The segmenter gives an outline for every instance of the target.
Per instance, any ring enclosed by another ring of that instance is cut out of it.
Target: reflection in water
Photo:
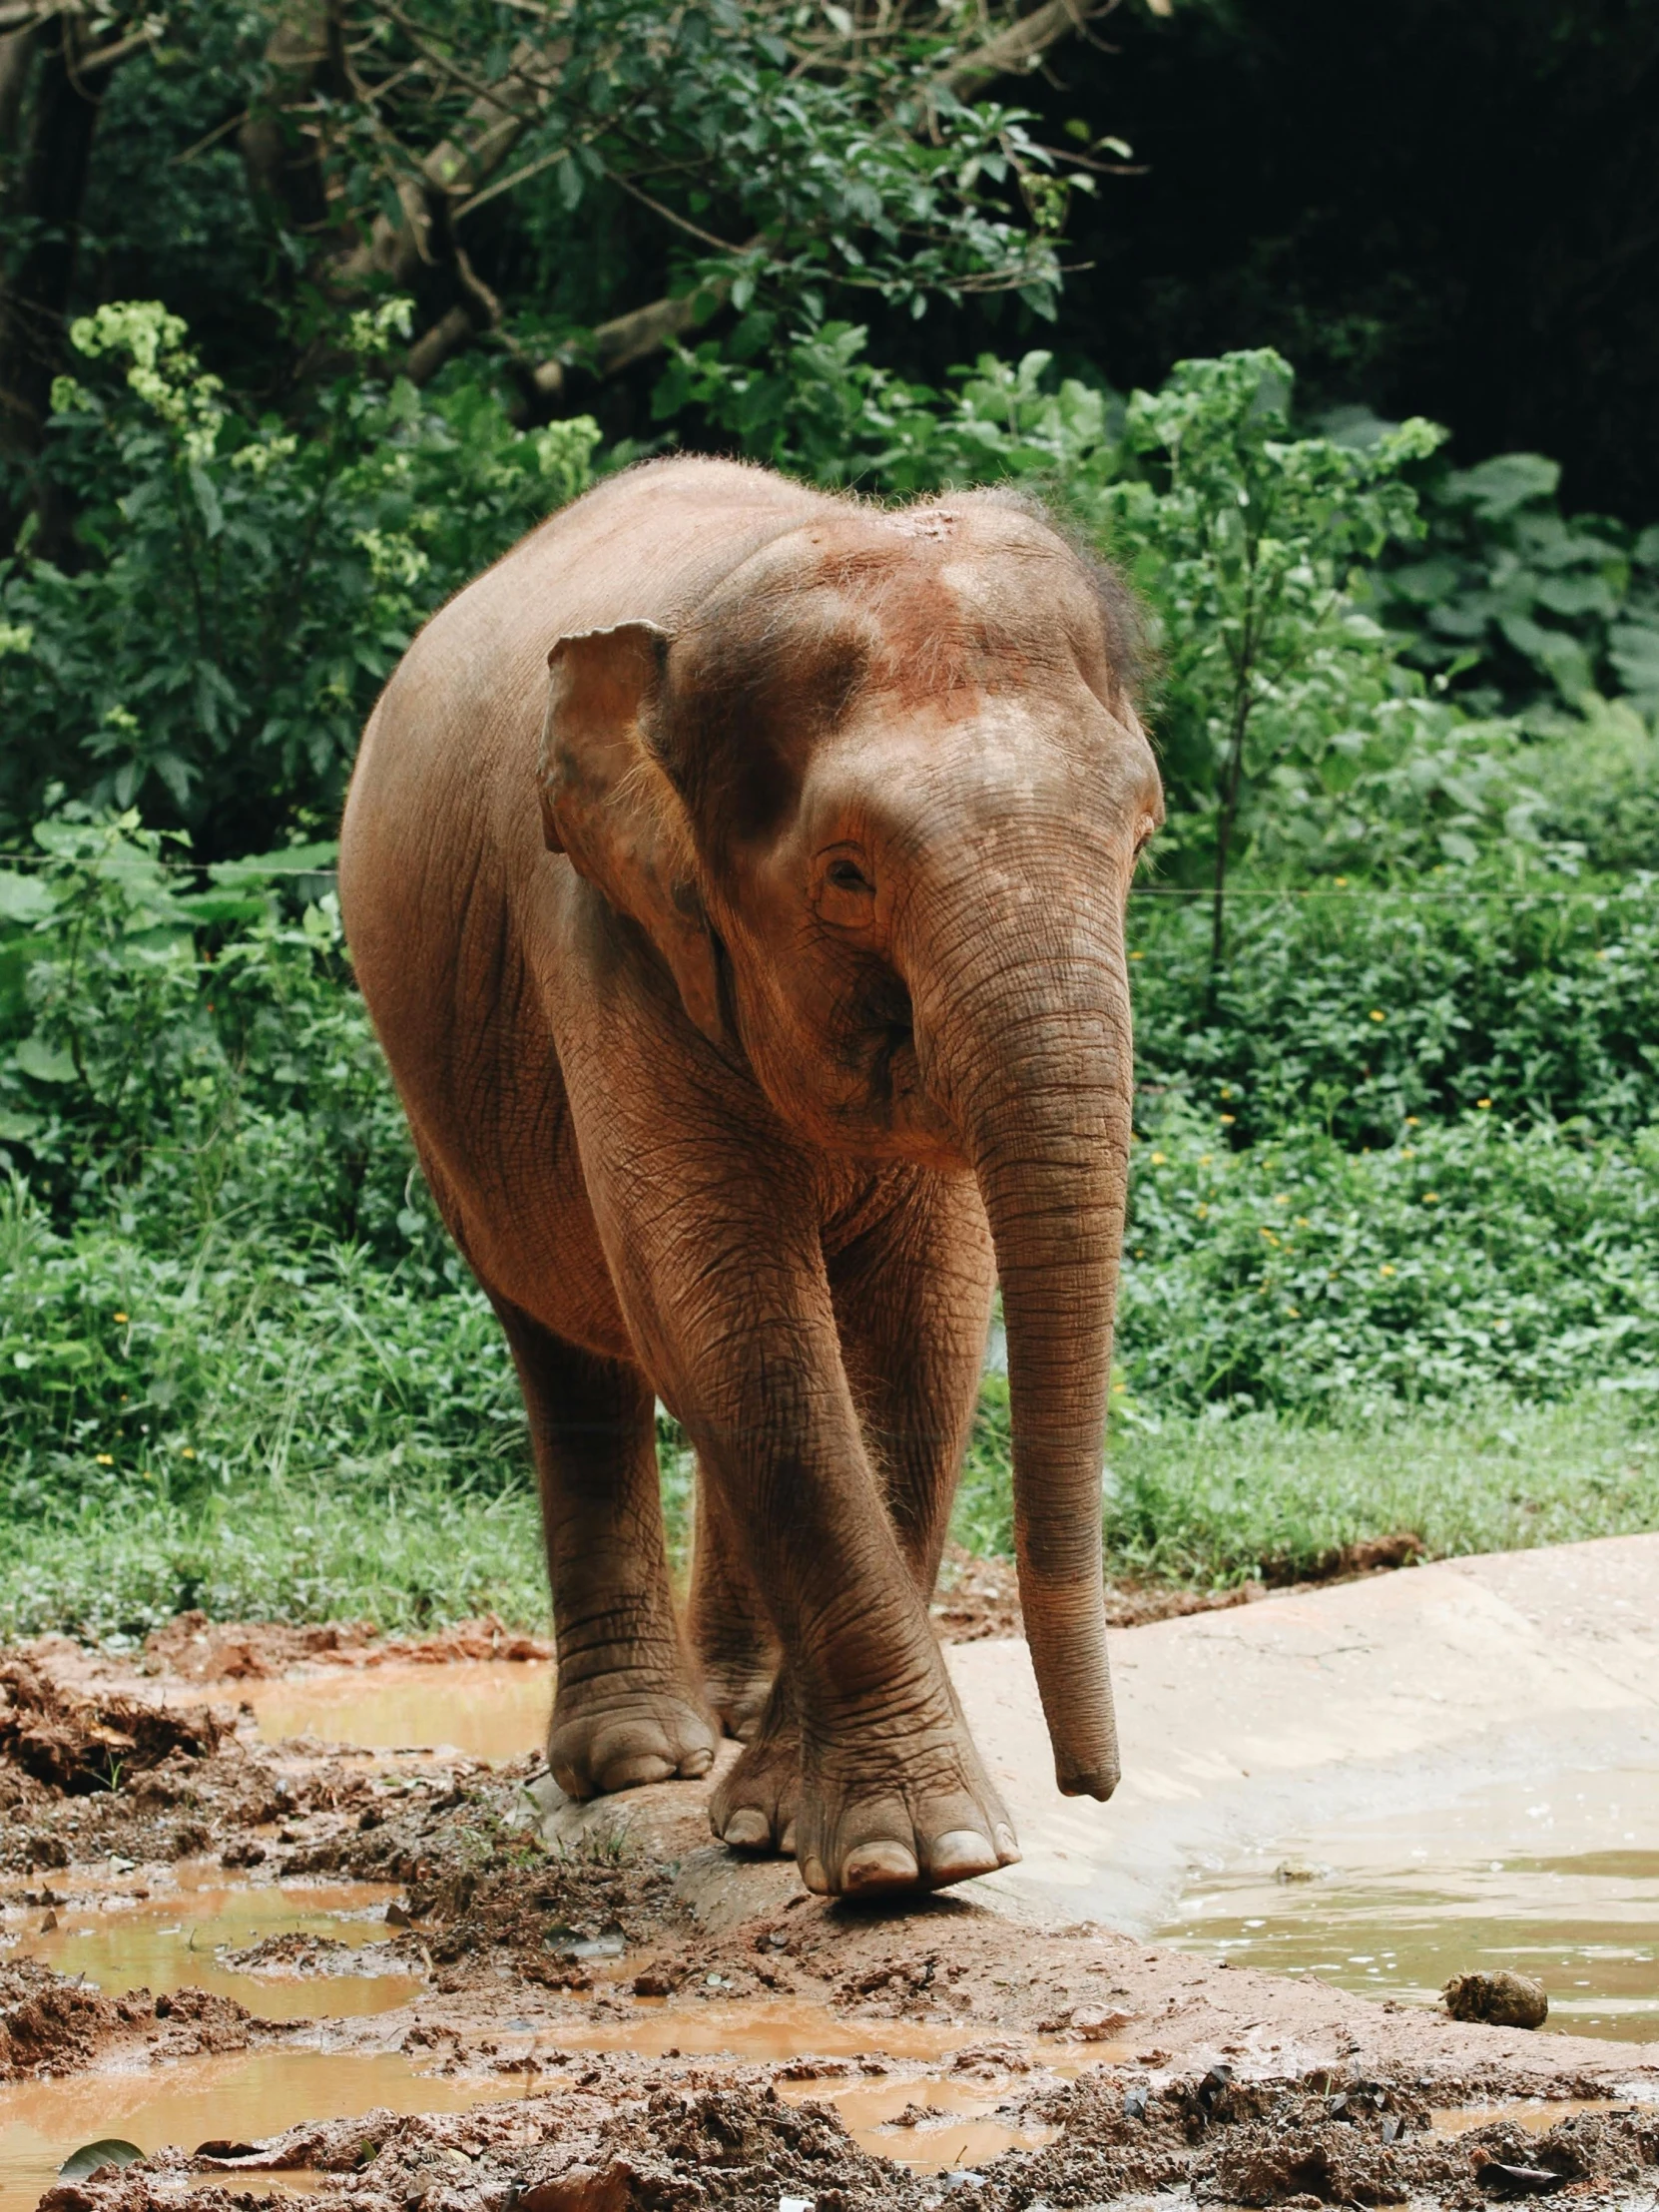
[[[1438,1811],[1283,1836],[1248,1858],[1197,1878],[1179,1917],[1161,1936],[1189,1948],[1221,1952],[1271,1971],[1313,1972],[1343,1987],[1432,2004],[1452,1973],[1506,1967],[1541,1978],[1549,1994],[1551,2028],[1642,2042],[1659,2036],[1659,1770],[1618,1770],[1591,1774],[1556,1774],[1529,1786],[1492,1786]],[[1274,1879],[1274,1867],[1289,1860],[1324,1867],[1324,1879],[1289,1886]]]
[[[450,1748],[496,1764],[543,1748],[552,1704],[553,1667],[547,1662],[476,1661],[433,1665],[391,1660],[373,1669],[320,1668],[313,1673],[235,1684],[234,1695],[253,1708],[261,1735],[269,1742],[301,1735],[378,1750]],[[217,1685],[210,1694],[221,1699],[229,1693]]]
[[[171,1870],[146,1870],[147,1896],[134,1896],[132,1882],[93,1885],[78,1872],[57,1877],[70,1901],[56,1909],[57,1929],[42,1932],[40,1911],[9,1904],[0,1919],[7,1933],[20,1931],[13,1954],[37,1958],[60,1973],[84,1975],[110,1996],[143,1987],[156,1994],[189,1985],[232,1998],[262,2017],[278,2020],[370,2014],[407,2002],[423,1984],[418,1972],[353,1972],[349,1957],[334,1952],[320,1972],[302,1949],[290,1967],[251,1971],[230,1965],[223,1953],[247,1948],[271,1936],[319,1936],[354,1949],[389,1936],[383,1909],[398,1890],[384,1884],[295,1881],[258,1885],[232,1883],[215,1867],[186,1862]]]

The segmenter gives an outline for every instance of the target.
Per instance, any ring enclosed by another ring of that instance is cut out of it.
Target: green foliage
[[[1590,1383],[1637,1392],[1659,1392],[1659,1134],[1644,1129],[1630,1141],[1543,1125],[1516,1131],[1478,1108],[1463,1122],[1419,1124],[1388,1150],[1349,1152],[1324,1133],[1289,1127],[1250,1149],[1233,1152],[1219,1116],[1171,1106],[1137,1154],[1119,1308],[1122,1406],[1193,1412],[1213,1402],[1320,1414],[1324,1408],[1384,1408],[1390,1400],[1452,1402],[1489,1387],[1518,1398],[1566,1398]]]
[[[1649,721],[1659,714],[1659,527],[1638,532],[1607,516],[1562,516],[1558,503],[1559,466],[1537,454],[1508,453],[1429,480],[1423,502],[1426,536],[1418,557],[1386,564],[1376,583],[1382,617],[1410,633],[1409,657],[1420,667],[1453,676],[1484,712],[1514,711],[1543,702],[1578,710],[1597,695],[1625,695]]]
[[[1539,840],[1543,802],[1527,783],[1521,734],[1508,724],[1473,720],[1428,687],[1366,607],[1362,567],[1420,531],[1409,475],[1440,435],[1420,420],[1358,442],[1295,434],[1290,417],[1291,369],[1264,350],[1178,364],[1163,387],[1122,400],[1073,378],[1054,380],[1050,355],[1029,352],[1016,365],[985,355],[943,396],[868,361],[861,327],[803,322],[785,345],[778,322],[752,318],[732,343],[684,349],[658,390],[663,419],[695,404],[758,457],[823,482],[908,496],[956,484],[1011,483],[1035,490],[1126,571],[1148,607],[1154,652],[1146,715],[1155,732],[1171,804],[1158,865],[1177,880],[1220,879],[1238,862],[1290,877],[1362,867],[1373,873],[1470,862],[1499,838]]]
[[[1149,893],[1131,899],[1129,925],[1143,1119],[1172,1093],[1228,1114],[1227,1143],[1260,1146],[1303,1121],[1322,1126],[1349,1149],[1400,1142],[1412,1116],[1453,1121],[1485,1100],[1504,1123],[1582,1125],[1591,1131],[1632,1135],[1659,1120],[1659,890],[1648,877],[1598,891],[1466,889],[1448,869],[1433,888],[1388,893],[1364,884],[1239,897],[1230,963],[1211,999],[1207,920],[1187,898]]]
[[[367,708],[425,614],[548,511],[585,488],[599,431],[585,416],[520,434],[485,391],[467,386],[436,400],[373,367],[408,317],[397,301],[355,317],[347,330],[357,366],[320,392],[304,435],[239,409],[199,360],[180,321],[153,301],[105,306],[73,327],[87,380],[59,379],[51,468],[78,502],[80,562],[73,570],[24,556],[0,565],[0,712],[9,736],[0,770],[0,824],[32,821],[51,783],[66,782],[92,804],[170,812],[224,847],[333,818]]]
[[[315,1483],[350,1476],[366,1495],[412,1480],[497,1490],[521,1485],[526,1463],[521,1410],[497,1325],[435,1220],[364,1008],[349,985],[323,847],[216,866],[199,890],[174,838],[72,810],[38,827],[39,868],[0,871],[0,1168],[13,1174],[0,1208],[0,1497],[14,1513],[53,1514],[136,1492],[191,1512],[255,1479]]]

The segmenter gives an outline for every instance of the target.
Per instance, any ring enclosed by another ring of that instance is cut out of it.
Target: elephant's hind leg
[[[778,1670],[779,1647],[771,1621],[742,1557],[718,1488],[705,1469],[699,1467],[696,1496],[696,1523],[688,1629],[702,1666],[704,1692],[728,1734],[746,1743],[756,1734]]]
[[[677,1623],[668,1576],[655,1445],[654,1395],[636,1369],[571,1347],[506,1301],[495,1302],[509,1341],[525,1398],[539,1478],[556,1634],[557,1682],[547,1758],[555,1779],[570,1796],[585,1798],[645,1783],[706,1774],[713,1761],[718,1727],[703,1698]]]

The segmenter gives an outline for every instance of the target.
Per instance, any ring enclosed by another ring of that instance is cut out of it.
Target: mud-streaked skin
[[[749,1741],[711,1803],[716,1831],[746,1849],[793,1849],[808,1887],[829,1894],[952,1884],[1017,1857],[1016,1840],[957,1711],[926,1617],[999,1273],[1007,1322],[1021,1601],[1062,1789],[1105,1798],[1119,1771],[1101,1617],[1099,1470],[1130,1123],[1131,1043],[1122,913],[1136,854],[1162,815],[1157,770],[1127,694],[1124,601],[1027,505],[982,493],[886,514],[727,462],[676,459],[617,478],[544,525],[440,613],[411,648],[370,719],[343,822],[340,892],[355,964],[440,1209],[501,1317],[523,1385],[541,1483],[560,1663],[549,1762],[575,1796],[708,1771],[722,1726]],[[704,1497],[688,1639],[669,1592],[654,1454],[653,1398],[669,1404],[696,1444]]]

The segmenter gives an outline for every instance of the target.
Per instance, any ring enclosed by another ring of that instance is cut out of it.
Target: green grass
[[[1231,1586],[1269,1569],[1280,1574],[1310,1570],[1332,1549],[1401,1530],[1414,1532],[1434,1558],[1659,1529],[1659,1437],[1652,1426],[1652,1397],[1639,1392],[1590,1390],[1567,1402],[1537,1404],[1495,1395],[1460,1408],[1385,1406],[1350,1422],[1310,1423],[1279,1413],[1136,1421],[1117,1430],[1110,1450],[1105,1535],[1109,1573],[1200,1586]],[[954,1532],[973,1551],[1006,1551],[1012,1542],[1005,1385],[988,1384],[958,1500]]]
[[[510,1625],[547,1631],[548,1601],[536,1502],[531,1494],[470,1492],[428,1477],[366,1493],[346,1482],[249,1475],[232,1492],[183,1505],[143,1493],[85,1507],[74,1517],[7,1524],[0,1570],[0,1632],[12,1637],[59,1630],[92,1640],[133,1639],[192,1606],[218,1619],[369,1619],[385,1631],[408,1631],[493,1612]]]
[[[1105,1546],[1111,1574],[1207,1587],[1311,1568],[1328,1549],[1407,1528],[1437,1557],[1659,1528],[1659,1444],[1637,1393],[1589,1392],[1568,1403],[1537,1405],[1493,1397],[1472,1410],[1394,1409],[1349,1425],[1313,1425],[1271,1413],[1145,1422],[1119,1429],[1111,1450]],[[0,1564],[0,1633],[22,1636],[56,1629],[95,1639],[135,1638],[192,1605],[217,1618],[369,1618],[388,1631],[409,1631],[491,1611],[511,1625],[546,1630],[548,1611],[536,1504],[527,1487],[466,1490],[424,1469],[398,1482],[242,1473],[234,1489],[181,1502],[143,1491],[86,1502],[73,1514],[10,1519]],[[1011,1548],[1005,1387],[989,1383],[958,1502],[954,1533],[976,1552]],[[684,1542],[688,1465],[670,1433],[664,1440],[665,1499],[673,1532]]]

